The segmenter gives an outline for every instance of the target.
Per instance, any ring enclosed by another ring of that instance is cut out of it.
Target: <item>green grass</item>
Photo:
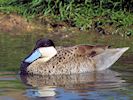
[[[0,5],[7,5],[14,1],[15,0],[0,0]]]
[[[71,22],[71,25],[73,25],[77,27],[82,30],[87,30],[91,28],[93,26],[94,22],[102,22],[104,26],[105,25],[110,22],[113,22],[113,25],[115,25],[117,29],[121,28],[125,30],[124,34],[130,33],[133,34],[131,26],[133,26],[133,12],[130,10],[132,7],[133,2],[132,0],[129,4],[125,3],[125,0],[122,3],[122,0],[116,0],[118,1],[110,0],[102,0],[95,2],[93,1],[95,0],[77,0],[79,1],[73,0],[64,0],[64,2],[60,0],[30,0],[27,2],[26,3],[27,0],[20,0],[22,1],[14,0],[0,0],[0,11],[3,12],[11,13],[14,12],[18,13],[30,19],[34,18],[36,16],[50,16],[54,19],[58,21],[67,21]],[[130,8],[128,8],[126,7],[130,5]]]

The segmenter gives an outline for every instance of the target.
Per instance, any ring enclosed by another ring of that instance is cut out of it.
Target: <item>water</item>
[[[60,40],[53,38],[55,41],[56,45],[66,45],[82,43],[95,43],[93,44],[100,43],[115,44],[114,46],[122,47],[126,46],[130,46],[130,50],[114,65],[111,67],[114,69],[109,69],[104,71],[98,72],[93,72],[81,74],[66,75],[48,76],[20,76],[18,73],[21,60],[30,52],[34,45],[35,41],[36,40],[43,36],[41,35],[33,35],[29,34],[29,35],[18,36],[14,36],[0,35],[0,50],[1,48],[0,57],[0,71],[1,69],[0,76],[0,100],[132,100],[133,98],[133,63],[132,59],[133,55],[133,43],[132,39],[122,39],[118,40],[118,36],[114,42],[112,39],[106,39],[106,37],[99,37],[101,38],[92,37],[91,38],[89,34],[87,39],[87,35],[79,38],[84,38],[86,39],[80,39],[81,41],[80,42],[76,40],[71,40],[72,43],[68,42],[67,43],[68,39],[64,39],[64,40],[63,44],[59,43]],[[91,41],[88,41],[88,38],[91,39]],[[98,40],[96,41],[95,42],[95,38]],[[120,42],[117,41],[122,41]]]
[[[52,76],[28,76],[10,75],[7,74],[5,75],[1,73],[0,81],[0,100],[98,100],[96,99],[103,100],[132,100],[133,98],[133,83],[128,81],[133,80],[132,79],[133,73],[129,72],[118,72],[110,70],[105,70],[105,71],[80,74]],[[130,77],[130,80],[127,80],[123,78],[126,77]]]

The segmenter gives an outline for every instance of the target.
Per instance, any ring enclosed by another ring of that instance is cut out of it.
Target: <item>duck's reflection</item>
[[[27,94],[28,96],[41,97],[55,96],[56,94],[56,92],[55,92],[57,88],[64,88],[66,90],[73,90],[73,91],[82,93],[83,92],[88,92],[93,90],[104,89],[110,89],[122,87],[125,81],[121,79],[120,74],[120,73],[109,70],[104,70],[106,71],[97,72],[93,72],[81,74],[66,75],[62,75],[44,76],[31,75],[25,76],[21,76],[21,80],[27,85],[32,85],[30,86],[35,87],[27,90]],[[37,88],[35,89],[33,88]]]

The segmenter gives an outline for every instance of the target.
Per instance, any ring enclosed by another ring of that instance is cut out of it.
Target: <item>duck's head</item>
[[[49,46],[55,47],[55,46],[52,40],[50,39],[46,39],[42,38],[44,39],[39,39],[36,43],[36,44],[33,50],[34,51],[39,48],[44,47],[51,47]]]
[[[46,55],[46,57],[49,56],[51,56],[51,54],[56,54],[57,52],[55,48],[55,46],[52,40],[48,39],[39,39],[36,43],[36,44],[33,50],[30,55],[25,58],[24,61],[24,62],[31,63],[41,57]]]

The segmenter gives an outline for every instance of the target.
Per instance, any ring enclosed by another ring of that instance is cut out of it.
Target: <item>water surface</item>
[[[133,77],[133,73],[129,72],[118,72],[110,70],[104,70],[106,71],[97,72],[93,72],[81,74],[66,75],[48,76],[35,76],[37,75],[31,76],[27,76],[11,75],[5,74],[7,75],[2,74],[0,78],[0,100],[98,100],[96,99],[103,100],[132,100],[133,98],[133,84],[131,80],[133,80],[132,75]],[[130,78],[128,81],[128,77]],[[123,78],[126,77],[126,79]]]

